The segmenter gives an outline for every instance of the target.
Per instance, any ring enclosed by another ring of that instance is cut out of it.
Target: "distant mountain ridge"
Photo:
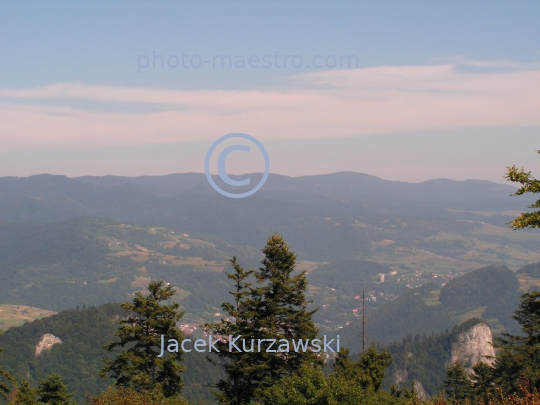
[[[294,178],[271,174],[266,184],[259,192],[249,198],[233,199],[223,197],[210,187],[204,175],[195,173],[136,177],[132,178],[115,176],[71,178],[44,174],[24,178],[0,177],[0,222],[56,222],[78,217],[112,218],[125,222],[178,228],[191,232],[214,236],[233,245],[246,245],[257,248],[263,245],[268,235],[278,232],[288,240],[300,256],[306,259],[325,262],[344,258],[365,257],[373,252],[373,243],[385,239],[395,241],[394,248],[437,248],[437,254],[460,254],[462,242],[428,241],[427,237],[434,237],[439,230],[448,233],[472,236],[470,232],[486,223],[504,227],[513,217],[507,211],[523,209],[530,201],[521,197],[510,197],[514,187],[478,180],[457,181],[447,180],[432,180],[421,183],[408,183],[387,181],[365,174],[344,172],[327,175],[307,176]],[[511,241],[507,238],[478,236],[490,243],[509,245]],[[535,246],[533,241],[520,243],[528,252]],[[477,263],[494,263],[492,258]],[[252,182],[256,182],[258,174],[252,174]],[[516,267],[524,264],[521,258],[519,263],[510,265]],[[475,211],[490,211],[489,216]]]
[[[502,198],[507,197],[516,190],[513,186],[495,183],[485,180],[472,180],[456,181],[448,179],[434,179],[416,183],[385,180],[369,174],[353,172],[338,172],[329,174],[292,177],[275,174],[271,174],[261,191],[268,193],[284,193],[331,196],[336,195],[381,199],[398,196],[414,202],[439,202],[450,203],[466,201],[483,201],[495,198]],[[112,176],[85,176],[73,178],[79,181],[96,185],[102,187],[116,187],[125,184],[131,184],[153,194],[161,196],[175,196],[191,191],[205,193],[212,192],[205,175],[200,173],[183,173],[160,176],[142,176],[134,177]],[[254,183],[258,182],[261,177],[260,172],[231,177],[245,178],[250,175]],[[218,176],[213,176],[218,184],[220,180]]]

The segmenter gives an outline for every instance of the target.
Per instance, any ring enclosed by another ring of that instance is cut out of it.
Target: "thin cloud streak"
[[[228,132],[245,132],[264,140],[345,137],[403,132],[493,126],[540,127],[540,70],[537,66],[502,72],[462,72],[455,64],[429,66],[379,67],[311,73],[291,77],[284,81],[285,89],[236,91],[214,90],[186,91],[169,89],[129,88],[63,83],[32,89],[0,89],[0,151],[47,146],[87,147],[212,140]],[[80,104],[115,103],[119,106],[112,112],[97,111],[89,107],[68,107],[55,105],[61,101],[63,105],[73,104],[72,99]],[[135,113],[128,111],[131,105],[149,106],[147,113]],[[160,106],[157,112],[152,106]]]

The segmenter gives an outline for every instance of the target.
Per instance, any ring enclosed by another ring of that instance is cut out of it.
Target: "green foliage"
[[[410,387],[404,386],[400,388],[396,388],[394,384],[390,388],[390,395],[397,398],[403,397],[402,398],[413,400],[412,401],[413,404],[417,403],[418,399],[418,392],[415,385],[414,381],[410,381]]]
[[[361,354],[359,360],[355,362],[351,362],[348,358],[349,350],[345,349],[340,350],[334,364],[333,374],[340,378],[347,380],[352,380],[364,390],[368,390],[376,392],[380,390],[383,381],[385,376],[385,370],[392,364],[391,355],[384,350],[380,354],[372,343],[367,350]]]
[[[119,304],[108,304],[97,308],[64,311],[50,317],[34,321],[18,327],[10,328],[0,338],[0,343],[5,349],[0,356],[0,364],[5,364],[6,370],[19,380],[27,378],[32,386],[36,386],[40,379],[54,372],[64,375],[66,384],[76,393],[75,398],[79,403],[83,403],[86,393],[96,395],[107,388],[110,381],[99,377],[98,372],[103,366],[102,358],[113,360],[119,350],[104,353],[103,346],[115,338],[114,334],[117,330],[119,322],[126,314]],[[183,358],[188,372],[183,374],[184,385],[183,396],[192,401],[201,401],[205,403],[212,403],[213,396],[203,384],[216,382],[222,377],[221,370],[208,363],[202,355],[194,355]],[[62,339],[62,343],[54,345],[50,350],[43,351],[40,356],[35,357],[35,347],[45,333],[50,333]]]
[[[453,362],[448,369],[446,379],[444,382],[442,392],[452,399],[459,401],[463,401],[471,396],[473,391],[473,386],[469,375],[463,366],[458,362]]]
[[[368,338],[381,344],[389,344],[408,335],[443,331],[452,327],[454,322],[450,315],[439,307],[430,306],[426,305],[424,299],[432,290],[438,287],[434,285],[428,285],[421,288],[408,291],[396,299],[389,302],[385,305],[377,308],[366,314],[366,326],[368,333]],[[361,333],[361,324],[358,320],[349,327],[344,329],[342,334],[344,346],[350,347],[353,351],[361,351],[358,337]]]
[[[140,392],[132,388],[121,387],[117,389],[110,388],[103,392],[98,396],[90,397],[86,403],[88,405],[187,405],[190,403],[181,397],[172,397],[166,398],[162,393],[145,391]]]
[[[116,387],[131,387],[137,390],[161,391],[165,397],[177,396],[182,390],[183,382],[180,374],[185,368],[181,363],[183,351],[172,353],[167,352],[163,357],[159,357],[162,335],[167,342],[170,338],[181,342],[184,336],[176,327],[176,322],[182,317],[183,313],[179,311],[179,304],[162,305],[162,301],[168,301],[174,294],[173,286],[169,285],[165,286],[163,281],[155,281],[150,283],[148,287],[149,295],[145,296],[141,293],[137,293],[132,303],[126,302],[121,306],[130,316],[120,321],[120,328],[115,334],[120,340],[108,344],[104,346],[109,352],[119,347],[125,350],[116,356],[116,360],[104,360],[106,365],[99,374],[116,379]]]
[[[523,393],[524,387],[528,387],[525,394],[529,392],[530,387],[533,391],[540,389],[540,291],[523,294],[519,307],[515,312],[514,318],[521,327],[521,335],[504,334],[499,340],[498,351],[493,367],[482,363],[474,365],[472,374],[467,373],[463,366],[458,363],[454,363],[449,367],[442,391],[449,397],[459,401],[469,400],[486,402],[495,394],[505,396],[518,396]]]
[[[290,250],[281,236],[272,235],[263,249],[264,258],[261,262],[263,266],[257,272],[244,270],[237,262],[235,257],[231,261],[235,272],[228,276],[234,281],[235,289],[232,293],[235,303],[223,303],[223,310],[234,320],[206,325],[214,334],[224,336],[236,336],[241,335],[243,339],[274,339],[281,343],[284,339],[292,349],[292,340],[307,339],[311,340],[316,338],[318,332],[311,318],[315,310],[308,311],[305,293],[307,282],[304,271],[294,275],[296,256]],[[299,371],[304,364],[321,365],[323,359],[312,351],[266,352],[269,342],[262,342],[260,350],[252,352],[229,352],[228,341],[218,344],[220,352],[219,356],[225,360],[224,369],[228,377],[220,381],[217,386],[220,391],[219,398],[222,403],[231,404],[245,404],[250,402],[257,390],[272,386],[284,376]],[[253,273],[255,277],[255,285],[247,280]]]
[[[64,384],[62,375],[54,373],[49,376],[45,379],[41,379],[37,392],[39,397],[39,401],[47,405],[70,405],[74,404],[73,399],[74,394],[69,392],[68,387]]]
[[[473,397],[487,403],[492,395],[496,392],[496,385],[494,381],[494,371],[492,367],[482,361],[472,367],[472,375],[470,376],[472,384],[472,389]]]
[[[85,392],[96,393],[106,388],[107,382],[99,378],[97,371],[102,367],[103,345],[113,338],[113,334],[117,327],[116,319],[123,316],[124,312],[118,304],[108,304],[101,307],[66,311],[47,318],[40,319],[6,331],[0,338],[0,343],[6,350],[0,355],[0,361],[12,375],[18,379],[28,379],[33,386],[38,385],[39,379],[56,372],[65,376],[65,380],[69,387],[75,391],[77,401],[83,401]],[[39,356],[35,356],[35,347],[47,332],[62,339],[62,344],[56,344],[49,350],[44,350]],[[106,354],[107,359],[112,359],[115,353]]]
[[[348,378],[342,375],[332,374],[327,378],[319,368],[304,366],[299,372],[283,378],[274,385],[257,393],[256,404],[271,405],[356,405],[360,403],[364,405],[392,405],[404,402],[384,392],[375,392],[370,389],[365,389],[353,378]]]
[[[487,266],[473,271],[450,281],[442,288],[434,284],[427,284],[422,287],[409,290],[396,299],[370,311],[366,311],[366,328],[368,332],[368,339],[383,344],[390,344],[394,341],[402,340],[404,336],[427,335],[451,329],[459,320],[460,315],[481,307],[486,307],[483,316],[488,319],[495,318],[505,326],[508,331],[517,331],[517,323],[511,318],[512,312],[519,303],[519,291],[520,285],[515,273],[503,266]],[[361,322],[358,320],[348,327],[344,328],[342,335],[343,344],[355,351],[360,350],[358,337],[361,333]],[[437,306],[427,306],[425,302],[433,297],[432,291],[440,290],[439,299],[441,304]],[[427,384],[435,388],[440,382],[439,374],[436,379],[426,376],[428,381],[433,381]],[[432,353],[437,358],[441,357]],[[441,361],[436,360],[437,365]]]
[[[227,285],[225,276],[191,264],[182,265],[167,263],[158,255],[200,257],[211,256],[224,261],[232,255],[233,249],[223,242],[189,241],[190,246],[187,250],[179,247],[175,236],[182,233],[162,228],[157,232],[148,227],[125,224],[111,219],[78,218],[56,223],[0,223],[0,256],[3,260],[0,269],[0,304],[21,304],[58,311],[74,308],[78,305],[100,305],[110,302],[124,301],[137,290],[131,285],[135,278],[141,276],[141,266],[146,268],[145,277],[165,280],[189,292],[182,300],[182,305],[187,311],[197,314],[214,311],[227,296]],[[142,262],[134,261],[131,255],[119,256],[112,255],[119,249],[140,252],[139,247],[149,250],[148,260]],[[239,247],[233,251],[251,262],[257,262],[258,256],[255,249]],[[177,243],[174,248],[167,248],[163,246],[167,242]]]
[[[540,389],[540,291],[534,291],[523,295],[518,308],[515,312],[514,318],[519,324],[521,328],[521,335],[504,334],[503,337],[498,339],[499,354],[497,356],[493,372],[495,383],[501,387],[508,393],[513,393],[517,392],[522,376],[525,376],[530,382],[533,387]]]
[[[449,281],[441,291],[439,299],[448,311],[459,313],[463,313],[482,306],[489,306],[496,302],[508,298],[510,307],[508,313],[504,314],[506,317],[510,317],[513,310],[517,304],[519,299],[517,292],[520,286],[519,282],[514,272],[503,266],[489,266],[474,271]]]
[[[1,380],[0,381],[0,397],[7,398],[7,394],[10,392],[10,388]],[[10,381],[14,381],[13,377],[5,370],[0,365],[0,377],[6,380]],[[2,347],[1,349],[0,347],[0,354],[3,350]]]
[[[459,334],[470,329],[475,325],[484,322],[480,319],[476,318],[472,318],[459,325],[454,326],[453,330],[427,336],[425,335],[408,336],[399,343],[395,342],[386,348],[393,355],[394,362],[389,369],[383,385],[387,388],[391,387],[394,383],[396,376],[405,372],[410,380],[420,381],[428,394],[433,396],[437,394],[437,390],[442,384],[446,376],[446,366],[451,359],[452,345],[457,341]]]
[[[501,224],[509,219],[501,216],[487,217],[467,212],[450,212],[445,209],[502,211],[516,208],[519,204],[508,197],[514,187],[484,181],[470,180],[457,182],[439,179],[416,184],[387,181],[368,175],[351,172],[320,176],[306,176],[294,179],[281,176],[273,177],[273,186],[255,199],[234,202],[216,199],[202,191],[206,189],[213,193],[203,174],[179,175],[175,178],[164,177],[126,178],[111,180],[109,176],[91,180],[102,187],[61,176],[42,175],[25,178],[0,178],[0,221],[25,221],[52,222],[83,216],[116,218],[120,221],[160,225],[213,236],[236,246],[258,247],[272,231],[285,236],[303,259],[329,262],[349,258],[367,257],[372,251],[371,242],[391,238],[395,243],[394,247],[413,247],[426,248],[433,243],[434,252],[450,256],[462,252],[462,246],[437,246],[438,241],[427,242],[424,238],[443,232],[464,235],[480,225],[477,221]]]
[[[327,379],[321,369],[310,367],[304,367],[299,373],[284,377],[274,385],[264,390],[261,390],[257,395],[258,402],[262,404],[275,405],[336,405],[340,404],[347,405],[356,405],[363,394],[362,388],[353,381],[340,379],[333,377]]]
[[[30,384],[27,380],[23,379],[14,399],[13,405],[38,405],[37,393],[38,389],[36,388],[32,388]]]
[[[532,175],[531,172],[525,172],[523,168],[519,170],[516,166],[508,167],[508,171],[505,177],[509,181],[518,183],[522,185],[513,195],[517,196],[529,193],[540,193],[540,180],[536,180]],[[540,228],[540,210],[525,213],[511,221],[511,225],[514,229],[535,228]],[[540,199],[533,204],[527,207],[534,209],[540,209]],[[540,150],[536,152],[540,154]]]

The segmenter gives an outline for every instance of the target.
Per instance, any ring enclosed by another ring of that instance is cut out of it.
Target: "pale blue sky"
[[[331,1],[217,2],[27,1],[0,1],[0,121],[0,175],[26,175],[47,172],[70,175],[91,174],[161,174],[186,171],[201,171],[205,148],[226,132],[247,132],[270,145],[273,172],[292,175],[351,170],[361,171],[391,179],[416,181],[434,177],[500,179],[500,172],[507,163],[538,167],[535,149],[539,149],[540,124],[534,112],[540,116],[540,1]],[[147,68],[138,72],[138,60],[145,55],[151,58],[153,52],[166,58],[183,53],[210,61],[214,55],[301,55],[302,67],[221,69],[208,66],[180,68]],[[358,69],[334,69],[307,67],[315,56],[357,55]],[[487,138],[492,153],[465,153],[459,140],[467,139],[474,145]],[[182,165],[161,157],[159,150],[176,150]],[[231,101],[229,110],[213,102],[223,92]],[[387,146],[391,158],[373,155]],[[335,157],[325,160],[318,156],[326,149]],[[455,167],[436,162],[458,161]],[[293,111],[299,105],[307,105],[303,111]],[[138,163],[146,155],[148,166]],[[453,88],[461,99],[453,99]],[[167,90],[179,91],[169,97]],[[419,91],[426,97],[415,98]],[[364,156],[361,163],[354,156]]]

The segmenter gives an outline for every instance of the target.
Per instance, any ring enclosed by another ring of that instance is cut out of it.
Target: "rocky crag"
[[[46,350],[50,350],[55,344],[59,344],[63,342],[61,339],[51,334],[44,334],[35,348],[35,357],[39,356],[42,352]]]
[[[483,362],[490,365],[493,364],[495,353],[492,340],[492,334],[488,325],[484,323],[480,323],[461,333],[457,337],[457,341],[452,345],[452,349],[450,361],[447,366],[452,363],[457,362],[461,363],[469,372],[472,372],[472,367],[479,362]]]

